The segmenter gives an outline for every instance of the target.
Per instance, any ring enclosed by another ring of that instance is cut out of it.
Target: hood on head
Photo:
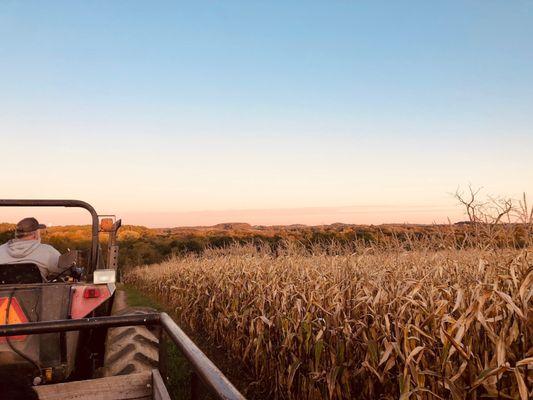
[[[7,251],[10,256],[14,258],[22,258],[27,256],[33,252],[40,244],[40,240],[19,240],[13,239],[15,240],[10,240],[7,244]]]

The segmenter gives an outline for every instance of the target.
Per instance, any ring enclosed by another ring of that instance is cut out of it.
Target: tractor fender
[[[71,290],[71,298],[70,315],[72,319],[78,319],[83,318],[89,314],[99,306],[112,297],[115,291],[115,284],[111,283],[107,284],[94,284],[88,285],[86,284],[73,286]]]

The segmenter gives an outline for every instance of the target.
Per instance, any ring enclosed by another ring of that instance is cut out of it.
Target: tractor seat
[[[15,264],[0,264],[0,285],[5,284],[26,284],[43,283],[42,276],[39,269],[37,265],[33,263],[19,263]]]

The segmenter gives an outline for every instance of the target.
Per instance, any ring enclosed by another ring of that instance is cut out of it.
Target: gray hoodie
[[[50,245],[43,244],[38,240],[21,240],[13,239],[0,246],[0,264],[35,263],[39,268],[42,276],[45,280],[52,275],[58,274],[60,271],[58,264],[60,253]]]

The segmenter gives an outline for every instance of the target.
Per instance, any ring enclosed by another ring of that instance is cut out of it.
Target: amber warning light
[[[21,307],[16,297],[12,297],[10,302],[8,297],[0,297],[0,324],[8,324],[6,325],[26,323],[29,322]],[[22,341],[26,339],[28,335],[20,335],[18,336],[11,336],[10,341]],[[0,343],[6,343],[6,337],[0,337]],[[8,305],[9,307],[9,314],[8,311]]]

